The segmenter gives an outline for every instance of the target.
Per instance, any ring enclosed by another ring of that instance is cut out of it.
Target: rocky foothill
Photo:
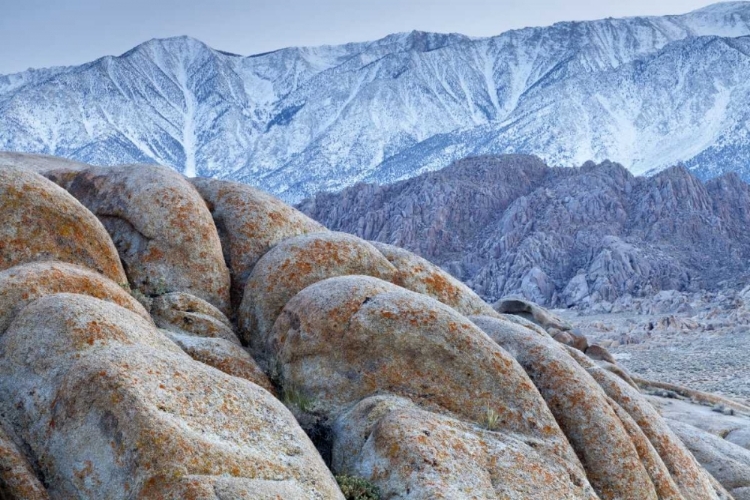
[[[622,166],[611,162],[585,164],[579,168],[550,168],[537,157],[522,155],[471,157],[440,170],[389,185],[360,184],[337,193],[322,193],[301,203],[298,208],[329,228],[408,249],[445,268],[489,302],[515,294],[545,306],[606,312],[632,308],[632,301],[669,290],[692,293],[744,287],[750,277],[747,264],[750,252],[750,186],[733,173],[703,183],[683,167],[672,167],[652,177],[635,177]]]
[[[164,166],[96,167],[34,156],[0,156],[0,462],[1,500],[81,499],[398,499],[671,500],[750,499],[750,407],[743,401],[638,376],[618,360],[620,346],[571,326],[571,318],[521,299],[488,303],[438,266],[407,250],[329,230],[298,211],[251,187],[220,180],[183,178]],[[505,194],[476,196],[474,206],[488,231],[515,194],[510,187]],[[459,252],[457,235],[421,227],[431,237],[419,242],[442,252]],[[439,218],[454,225],[463,216],[460,208]],[[621,173],[634,192],[651,189]],[[679,171],[674,184],[691,190]],[[551,175],[541,163],[532,169],[538,175]],[[415,200],[410,213],[430,207]]]

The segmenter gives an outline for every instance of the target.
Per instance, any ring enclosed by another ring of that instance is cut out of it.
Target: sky
[[[415,30],[460,33],[472,36],[492,36],[511,29],[552,24],[559,21],[583,20],[640,15],[658,15],[683,13],[714,3],[710,0],[265,0],[0,0],[0,75],[31,68],[80,64],[107,55],[118,55],[149,39],[183,35],[194,37],[217,49],[244,55],[249,55],[291,46],[310,46],[374,40],[392,33]]]

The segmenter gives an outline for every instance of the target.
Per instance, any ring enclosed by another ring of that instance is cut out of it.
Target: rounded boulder
[[[205,201],[212,215],[220,237],[226,263],[230,270],[232,283],[231,293],[233,305],[237,307],[242,300],[245,284],[257,261],[276,244],[285,239],[299,235],[326,231],[325,227],[269,194],[247,185],[223,180],[204,178],[195,178],[190,180]]]
[[[184,291],[203,299],[229,314],[229,273],[223,258],[221,244],[212,217],[200,195],[186,179],[169,168],[151,165],[131,165],[112,167],[91,167],[66,180],[62,185],[101,220],[115,243],[131,285],[147,296],[158,296],[168,292]]]
[[[43,261],[62,261],[80,265],[100,273],[119,284],[126,284],[127,280],[115,247],[109,235],[98,219],[71,195],[49,180],[27,169],[0,165],[0,212],[4,220],[0,227],[0,271],[25,263]]]
[[[377,485],[383,498],[407,498],[414,500],[498,498],[548,500],[597,500],[597,496],[583,474],[577,467],[561,462],[558,457],[538,451],[536,442],[484,429],[450,417],[422,410],[407,399],[391,396],[375,396],[361,401],[334,421],[333,467],[336,472],[368,478]]]
[[[262,257],[255,266],[245,288],[243,300],[239,310],[239,324],[241,337],[249,345],[254,356],[260,360],[265,358],[263,347],[276,319],[289,300],[306,287],[327,278],[350,275],[368,275],[391,282],[397,271],[376,248],[362,239],[344,233],[328,232],[300,236],[288,239],[280,243]]]
[[[92,270],[71,264],[59,262],[37,262],[13,267],[0,273],[0,336],[7,328],[13,319],[23,308],[40,297],[62,293],[72,293],[86,295],[111,302],[128,309],[150,321],[150,317],[141,304],[128,293],[126,289]]]
[[[651,479],[627,430],[610,404],[608,397],[596,381],[567,352],[564,347],[548,336],[542,336],[530,330],[506,321],[490,317],[471,317],[473,322],[517,360],[526,371],[542,395],[582,462],[591,483],[601,498],[613,500],[627,498],[630,493],[640,499],[679,498],[679,493],[662,463],[662,472]],[[658,494],[652,479],[658,483],[662,490]]]
[[[59,294],[38,299],[23,310],[0,340],[0,409],[38,467],[52,498],[74,498],[84,500],[146,498],[216,498],[213,486],[220,485],[225,498],[253,500],[255,487],[281,497],[290,490],[301,492],[300,500],[344,499],[314,446],[288,410],[265,390],[242,378],[232,376],[193,360],[151,324],[134,313],[116,305],[83,295]]]
[[[370,277],[348,276],[329,279],[308,287],[290,300],[274,325],[268,345],[273,355],[272,366],[278,366],[281,383],[285,389],[291,387],[311,401],[310,409],[325,415],[334,415],[353,403],[371,395],[384,392],[407,397],[424,408],[456,415],[460,418],[480,424],[486,421],[489,410],[498,417],[492,421],[500,430],[533,437],[545,443],[541,448],[554,452],[572,462],[577,462],[575,455],[536,388],[518,363],[472,323],[449,307],[431,298]]]
[[[234,332],[231,324],[224,314],[211,304],[199,298],[184,292],[174,292],[160,296],[153,300],[151,307],[151,314],[158,327],[168,330],[206,338],[220,338],[239,345],[240,341]]]
[[[371,243],[381,252],[397,270],[393,283],[415,292],[427,295],[453,308],[460,313],[467,316],[474,315],[486,315],[493,316],[497,314],[494,309],[466,285],[429,261],[413,253],[395,246],[377,242]]]

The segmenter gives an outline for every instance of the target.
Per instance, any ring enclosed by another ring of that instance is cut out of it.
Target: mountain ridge
[[[388,185],[360,183],[337,193],[321,193],[304,201],[297,207],[332,230],[349,232],[360,237],[406,248],[447,269],[489,301],[516,294],[552,307],[605,308],[666,290],[692,292],[732,287],[747,278],[746,260],[750,255],[750,239],[743,228],[750,224],[750,186],[732,172],[703,183],[683,166],[670,167],[652,177],[636,177],[620,164],[588,162],[579,168],[552,168],[536,157],[524,155],[472,157],[455,163],[447,168]]]
[[[750,93],[742,78],[750,48],[742,35],[750,35],[750,2],[713,5],[687,14],[557,23],[548,27],[525,28],[483,38],[415,31],[390,35],[379,40],[332,46],[288,48],[248,57],[228,54],[187,36],[149,40],[118,56],[107,56],[83,65],[0,76],[0,149],[57,155],[92,164],[155,163],[168,165],[184,173],[239,180],[265,189],[294,202],[322,190],[338,190],[361,180],[388,182],[445,166],[461,157],[484,154],[535,153],[554,165],[574,166],[589,160],[618,160],[637,173],[652,172],[683,162],[705,179],[731,168],[747,179],[750,144],[743,125],[750,114]],[[706,36],[725,38],[726,51],[702,46]],[[691,93],[667,78],[678,74]],[[702,75],[698,82],[687,77],[696,71]],[[716,68],[705,68],[708,55]]]

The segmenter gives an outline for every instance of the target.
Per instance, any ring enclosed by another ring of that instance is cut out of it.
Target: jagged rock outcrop
[[[589,162],[579,168],[550,168],[533,156],[510,155],[506,156],[469,158],[444,169],[386,186],[359,184],[338,193],[322,193],[299,204],[301,210],[333,230],[349,232],[361,237],[403,247],[445,268],[484,298],[492,301],[511,295],[519,295],[542,305],[587,308],[599,304],[606,312],[617,299],[652,295],[662,290],[694,291],[715,286],[723,280],[735,281],[748,274],[746,263],[750,255],[750,235],[744,229],[748,222],[747,207],[750,203],[750,187],[732,174],[703,183],[682,167],[674,167],[651,177],[635,177],[621,166],[607,161],[598,165]]]
[[[299,235],[326,231],[324,227],[271,195],[247,185],[213,179],[196,178],[190,180],[206,202],[215,222],[222,245],[224,256],[232,277],[232,300],[235,307],[241,302],[246,282],[256,263],[265,253],[282,240]]]
[[[154,296],[170,292],[184,291],[203,299],[225,312],[229,312],[229,298],[230,276],[223,257],[221,244],[211,215],[197,191],[185,178],[168,168],[145,165],[105,168],[91,167],[72,176],[50,176],[65,188],[101,220],[115,243],[131,285],[147,295]]]
[[[12,166],[0,165],[0,211],[4,221],[0,228],[0,271],[16,265],[37,261],[58,260],[82,265],[103,274],[117,283],[128,283],[114,245],[102,224],[72,196],[40,175],[25,169]]]
[[[239,198],[220,198],[210,209],[190,184],[155,167],[149,176],[166,180],[167,195],[159,197],[126,169],[56,168],[50,161],[32,169],[33,157],[24,168],[0,167],[0,186],[11,229],[20,224],[47,230],[46,239],[18,242],[41,248],[31,259],[19,252],[0,272],[0,430],[0,496],[4,499],[184,499],[342,499],[331,472],[359,475],[379,488],[384,498],[423,499],[518,498],[588,500],[707,500],[728,498],[728,494],[701,466],[622,368],[555,341],[566,325],[541,321],[549,331],[524,317],[497,311],[439,268],[404,250],[329,231],[301,234],[318,226],[273,200],[265,212],[260,194],[248,193],[249,214],[265,222],[257,234],[246,219],[236,233],[225,217],[242,218],[244,189],[222,183],[220,191]],[[129,275],[172,278],[175,290],[112,281],[91,243],[45,219],[24,213],[34,203],[12,189],[21,180],[66,205],[93,229],[89,235],[116,264],[115,238]],[[741,492],[734,476],[715,467],[734,456],[705,439],[696,450],[727,488]],[[174,250],[169,258],[145,258],[123,218],[136,220],[138,231],[157,231],[147,252]],[[249,272],[239,307],[229,299],[229,276],[224,255],[237,280]],[[74,198],[31,170],[43,171],[95,209],[110,232]],[[207,242],[196,269],[174,259],[197,253],[200,242]],[[527,303],[530,319],[550,318],[549,312]],[[183,221],[161,219],[172,204]]]

